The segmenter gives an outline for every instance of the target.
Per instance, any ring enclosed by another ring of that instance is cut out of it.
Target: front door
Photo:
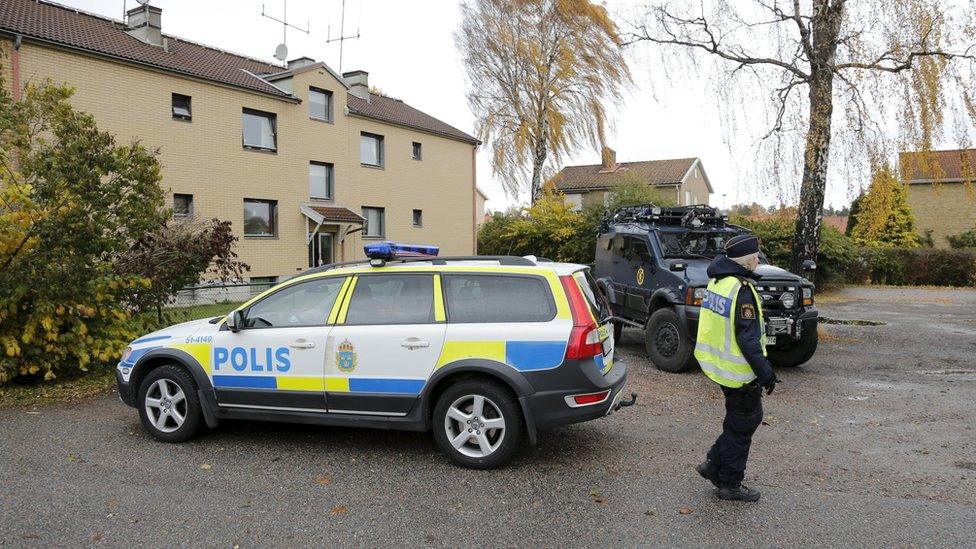
[[[349,296],[339,310],[338,319],[329,336],[329,351],[326,357],[326,386],[330,412],[372,415],[403,416],[409,412],[433,370],[442,349],[446,328],[442,304],[435,307],[434,274],[363,274],[353,280]]]
[[[333,246],[334,236],[332,233],[324,233],[318,232],[313,235],[308,247],[309,267],[312,268],[332,263],[334,262]]]
[[[244,326],[236,333],[223,329],[214,335],[211,376],[219,405],[252,409],[326,411],[324,372],[330,312],[347,277],[336,276],[313,279],[284,286],[251,305],[245,312]]]
[[[628,282],[627,303],[628,308],[641,314],[646,313],[651,292],[653,276],[656,268],[645,239],[637,236],[627,236],[624,257],[626,264],[625,275]]]

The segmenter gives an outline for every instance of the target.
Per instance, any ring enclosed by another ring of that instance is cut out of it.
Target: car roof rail
[[[477,256],[430,256],[402,257],[386,260],[385,264],[400,263],[427,262],[436,265],[446,265],[451,262],[476,261],[494,261],[503,266],[522,266],[535,267],[537,263],[524,257],[503,255],[481,255]],[[308,269],[300,274],[305,275],[323,272],[342,267],[358,265],[368,265],[371,260],[365,259],[332,263]]]

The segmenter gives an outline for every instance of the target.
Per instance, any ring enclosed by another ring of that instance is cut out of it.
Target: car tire
[[[652,314],[645,329],[645,346],[648,357],[657,368],[663,371],[674,373],[679,372],[693,365],[693,358],[694,343],[688,334],[687,329],[674,310],[669,308],[662,308]]]
[[[508,389],[495,382],[484,379],[472,379],[452,384],[439,396],[434,409],[432,420],[434,437],[442,452],[458,465],[475,469],[494,469],[506,463],[515,453],[520,445],[523,431],[523,419],[515,399]],[[477,432],[485,421],[501,427],[493,429],[482,428],[483,433]],[[475,412],[480,401],[482,410],[480,416]]]
[[[767,352],[769,361],[775,366],[780,367],[797,367],[809,361],[814,355],[817,349],[819,337],[816,328],[815,329],[807,331],[799,341],[793,343],[788,347],[784,349],[778,349],[774,347],[769,348]]]
[[[197,393],[197,388],[189,373],[181,367],[174,365],[164,365],[150,371],[140,384],[136,402],[142,424],[147,431],[158,440],[171,443],[182,442],[192,437],[200,429],[202,412]]]

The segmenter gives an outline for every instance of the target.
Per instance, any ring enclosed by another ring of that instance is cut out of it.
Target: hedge
[[[850,269],[849,278],[851,282],[899,285],[968,286],[976,286],[976,250],[936,249],[918,248],[916,249],[860,249],[858,259]]]

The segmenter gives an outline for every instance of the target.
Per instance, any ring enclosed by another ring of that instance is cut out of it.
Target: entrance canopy
[[[365,219],[360,215],[345,207],[304,203],[300,207],[300,211],[306,218],[306,242],[311,243],[314,236],[325,225],[337,227],[336,236],[340,244],[348,234],[362,230]]]

